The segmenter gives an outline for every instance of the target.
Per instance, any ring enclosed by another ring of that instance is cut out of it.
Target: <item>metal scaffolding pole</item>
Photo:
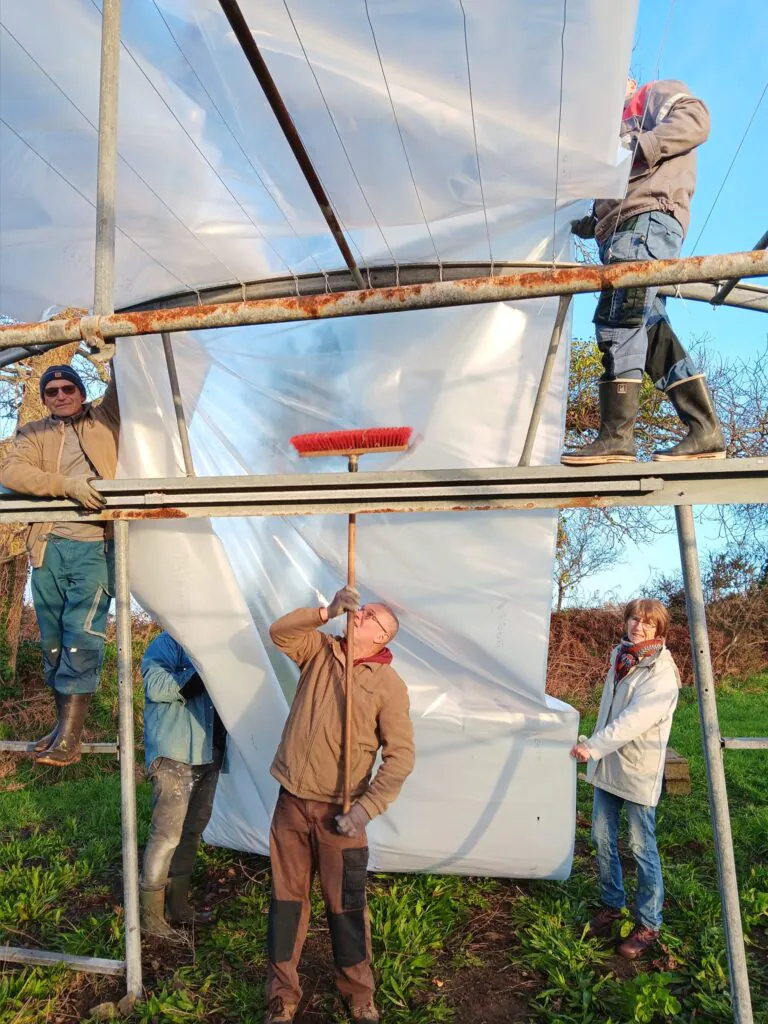
[[[546,395],[548,390],[552,375],[565,321],[571,300],[571,295],[562,295],[560,299],[547,353],[545,359],[540,380],[535,398],[528,429],[519,461],[518,466],[525,467],[529,466]]]
[[[711,305],[721,305],[736,287],[739,283],[740,278],[733,278],[722,285],[718,290],[711,300]],[[763,250],[768,248],[768,231],[766,231],[754,246],[754,250]]]
[[[751,251],[711,256],[581,266],[562,270],[545,269],[507,275],[357,291],[149,310],[0,327],[0,349],[50,342],[77,341],[95,336],[105,338],[261,324],[306,321],[411,310],[460,306],[618,289],[721,280],[726,277],[752,277],[768,274],[768,253]]]
[[[194,477],[195,473],[187,425],[180,393],[180,388],[176,364],[170,334],[163,332],[162,337],[163,345],[173,400],[186,477]]]
[[[118,106],[121,0],[104,0],[102,10],[101,53],[97,177],[95,269],[94,278],[94,315],[99,316],[114,312],[115,212]]]
[[[745,949],[740,910],[739,894],[714,682],[706,621],[705,603],[703,594],[692,506],[686,505],[675,509],[694,670],[702,731],[714,844],[718,873],[724,932],[728,958],[733,1015],[736,1024],[752,1024],[753,1018]]]
[[[132,660],[131,607],[129,576],[129,539],[127,522],[115,522],[115,543],[116,621],[118,660],[119,721],[119,738],[124,906],[126,985],[128,995],[140,998],[142,990],[141,942],[139,916],[137,829],[135,778]]]

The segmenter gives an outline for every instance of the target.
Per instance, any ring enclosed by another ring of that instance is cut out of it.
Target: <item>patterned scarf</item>
[[[615,665],[615,682],[621,681],[627,674],[632,669],[642,660],[664,649],[664,639],[659,637],[643,641],[633,645],[625,636],[620,643]]]

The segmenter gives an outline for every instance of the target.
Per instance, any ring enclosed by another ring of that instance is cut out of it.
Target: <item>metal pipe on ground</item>
[[[140,935],[134,740],[131,611],[129,572],[129,528],[127,522],[116,522],[114,527],[115,541],[115,585],[119,714],[118,740],[120,764],[122,845],[126,980],[127,995],[141,998],[142,990],[141,939]]]
[[[545,359],[540,380],[535,398],[528,429],[519,461],[517,466],[529,466],[544,403],[551,379],[565,321],[572,297],[564,294],[560,299],[547,353]]]
[[[711,305],[721,305],[739,283],[740,278],[732,278],[721,286],[711,300]],[[768,248],[768,231],[766,231],[757,242],[753,248],[757,251]]]
[[[519,273],[505,276],[317,295],[184,307],[69,319],[30,324],[16,324],[0,327],[0,349],[23,345],[81,340],[97,333],[104,338],[136,336],[158,333],[275,323],[308,321],[410,310],[480,304],[548,296],[587,293],[601,290],[719,280],[727,276],[751,277],[768,274],[768,253],[750,252],[680,259],[621,263]]]
[[[235,36],[259,83],[330,230],[346,264],[350,271],[358,288],[362,289],[366,286],[334,210],[289,112],[254,38],[237,0],[219,0],[219,4],[229,23]]]
[[[709,799],[719,883],[723,925],[728,959],[734,1024],[754,1024],[740,909],[739,894],[715,690],[706,620],[706,616],[692,506],[677,506],[675,510],[691,643],[692,657],[702,730]]]

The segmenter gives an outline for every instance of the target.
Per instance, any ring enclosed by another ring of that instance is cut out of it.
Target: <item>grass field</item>
[[[690,689],[682,692],[671,744],[690,759],[693,795],[663,798],[658,814],[658,832],[667,888],[666,925],[657,959],[634,966],[614,956],[609,946],[584,938],[582,925],[596,905],[597,889],[589,845],[590,787],[580,783],[576,858],[572,877],[566,883],[534,883],[435,876],[376,876],[371,879],[371,905],[379,1000],[385,1024],[498,1024],[521,1021],[554,1021],[575,1024],[730,1020],[725,956],[695,698]],[[6,766],[0,810],[0,943],[36,945],[78,954],[121,957],[121,913],[119,779],[111,760],[90,758],[64,775],[26,763]],[[196,881],[202,900],[219,912],[218,926],[175,948],[148,941],[143,945],[146,1000],[135,1008],[131,1021],[177,1024],[195,1021],[258,1023],[262,1020],[262,990],[269,881],[267,860],[206,847],[200,857]],[[756,1021],[768,1024],[768,752],[732,752],[726,761]],[[96,1005],[124,994],[115,979],[0,966],[0,1024],[80,1021]],[[303,965],[307,1001],[298,1020],[307,1024],[345,1020],[332,988],[329,945],[318,896]],[[768,735],[768,674],[720,688],[721,726],[725,735]],[[113,730],[114,689],[107,685],[100,694],[96,717],[105,735]],[[148,783],[138,785],[140,843],[146,839],[150,808]]]

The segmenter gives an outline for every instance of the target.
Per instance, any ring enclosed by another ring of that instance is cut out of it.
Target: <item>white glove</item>
[[[337,592],[327,608],[328,619],[330,620],[347,611],[354,611],[358,609],[360,605],[360,593],[353,587],[345,586]]]

